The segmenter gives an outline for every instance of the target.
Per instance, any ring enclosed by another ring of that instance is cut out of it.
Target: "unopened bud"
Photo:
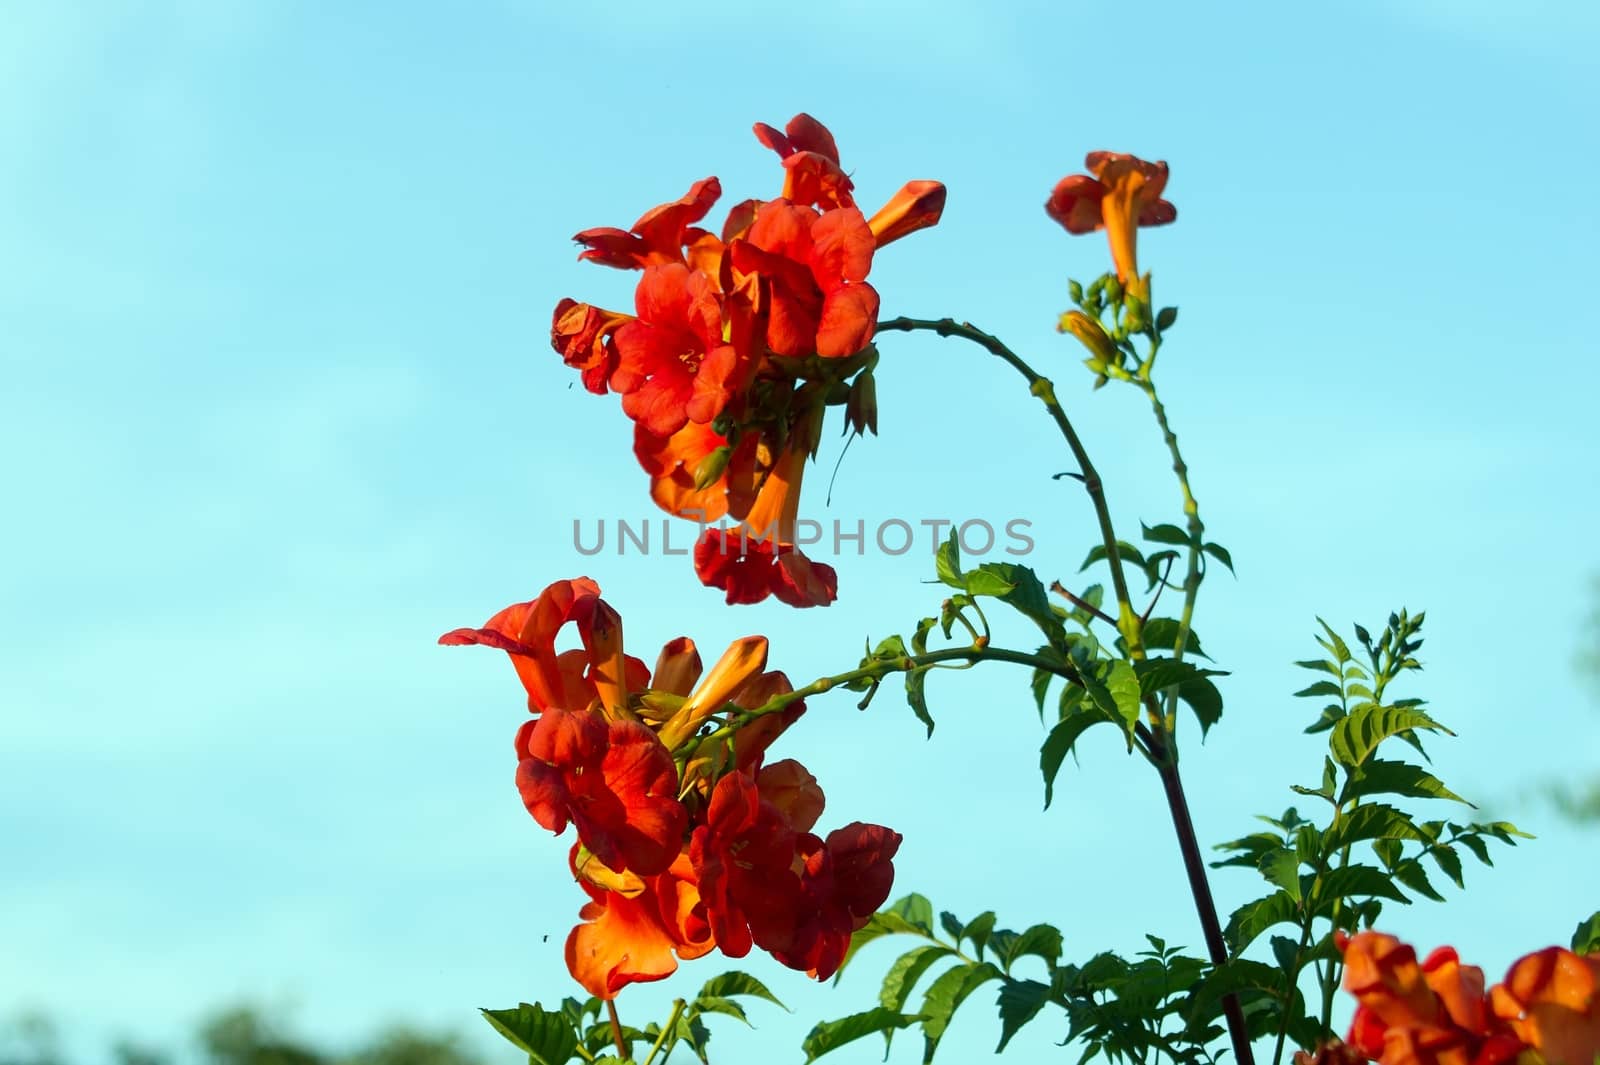
[[[1104,366],[1116,363],[1120,356],[1119,349],[1096,320],[1078,311],[1068,311],[1061,316],[1058,331],[1072,333],[1091,354],[1091,369],[1098,373],[1103,371]],[[1101,365],[1095,366],[1095,361]]]
[[[727,445],[714,450],[698,463],[695,469],[694,480],[696,490],[704,490],[716,484],[723,476],[730,461],[733,449]]]
[[[851,386],[846,407],[846,416],[849,423],[859,435],[864,435],[870,431],[873,435],[877,435],[877,413],[875,379],[871,371],[865,371],[857,375]]]

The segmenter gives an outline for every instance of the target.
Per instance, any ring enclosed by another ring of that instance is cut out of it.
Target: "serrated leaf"
[[[1035,669],[1032,674],[1030,685],[1042,722],[1045,703],[1050,687],[1056,675],[1047,670]]]
[[[1345,786],[1344,796],[1347,801],[1379,794],[1389,794],[1414,798],[1434,798],[1455,801],[1469,806],[1473,805],[1449,789],[1436,777],[1422,768],[1403,761],[1370,758],[1352,773]]]
[[[783,1009],[788,1009],[763,983],[756,978],[740,971],[730,971],[711,978],[703,985],[698,998],[732,998],[742,996],[759,998],[772,1003]]]
[[[1332,663],[1325,660],[1300,660],[1293,663],[1298,667],[1327,673],[1337,678],[1342,677],[1339,669]]]
[[[1140,717],[1142,692],[1137,672],[1127,661],[1119,660],[1112,663],[1104,682],[1113,702],[1112,709],[1121,716],[1130,732]]]
[[[1179,621],[1171,618],[1158,617],[1149,619],[1142,625],[1142,638],[1146,646],[1164,651],[1175,651],[1179,631],[1181,626]],[[1188,632],[1184,644],[1185,653],[1208,659],[1210,658],[1202,649],[1197,635],[1192,628]]]
[[[879,1006],[875,1008],[832,1021],[820,1022],[813,1027],[802,1043],[807,1065],[823,1055],[864,1036],[875,1033],[902,1029],[916,1023],[920,1018],[915,1015],[905,1015]]]
[[[1006,945],[1003,951],[997,946],[995,951],[1008,974],[1016,962],[1026,956],[1037,956],[1053,967],[1059,959],[1063,948],[1062,933],[1053,926],[1041,923],[1029,927]]]
[[[1429,837],[1415,826],[1408,815],[1391,806],[1379,803],[1359,805],[1341,817],[1323,836],[1324,854],[1330,855],[1359,841],[1383,839],[1429,842]]]
[[[1264,878],[1271,884],[1278,887],[1288,894],[1295,903],[1299,903],[1301,898],[1300,869],[1300,858],[1295,849],[1281,848],[1270,852],[1263,856],[1258,867]]]
[[[1448,846],[1442,846],[1431,847],[1427,853],[1431,856],[1442,872],[1449,877],[1458,888],[1464,888],[1464,882],[1462,864],[1459,856]]]
[[[977,957],[981,960],[986,945],[990,936],[994,929],[997,919],[994,911],[985,911],[966,925],[965,934],[968,941],[972,943]]]
[[[956,532],[953,528],[948,538],[937,550],[935,560],[937,578],[944,584],[962,591],[965,587],[965,582],[960,563],[960,551]]]
[[[1051,1000],[1051,986],[1032,980],[1009,980],[1001,987],[997,1004],[1002,1027],[1001,1037],[994,1053],[1002,1052],[1012,1037]]]
[[[1115,723],[1115,719],[1100,708],[1084,706],[1054,726],[1041,747],[1040,767],[1045,787],[1044,809],[1048,809],[1053,799],[1053,785],[1065,758],[1072,750],[1079,737],[1088,729],[1099,723]]]
[[[1318,681],[1294,693],[1294,697],[1313,697],[1330,696],[1337,697],[1341,695],[1341,690],[1338,684],[1331,681]]]
[[[987,566],[994,564],[987,564],[965,576],[965,589],[970,595],[1003,598],[1011,594],[1017,586]]]
[[[1336,898],[1376,897],[1409,904],[1410,899],[1396,887],[1389,873],[1371,866],[1362,864],[1351,864],[1325,873],[1314,893],[1314,900],[1320,913]]]
[[[734,1017],[749,1026],[750,1022],[744,1009],[734,999],[715,997],[710,997],[702,995],[694,1000],[690,1005],[690,1009],[704,1013],[715,1013]]]
[[[890,1010],[901,1012],[915,985],[922,975],[942,958],[955,956],[955,951],[942,945],[935,944],[915,948],[900,956],[890,967],[882,983],[879,994],[880,1004]]]
[[[488,1022],[504,1037],[528,1056],[532,1065],[564,1065],[576,1052],[578,1040],[573,1027],[561,1012],[546,1011],[538,1004],[521,1003],[514,1009],[494,1010],[484,1009],[480,1011]]]
[[[987,962],[978,962],[952,968],[943,973],[929,987],[920,1005],[921,1025],[924,1036],[924,1065],[932,1061],[938,1044],[942,1038],[956,1010],[971,993],[985,983],[1003,978],[999,969]]]
[[[1393,870],[1393,876],[1408,888],[1433,901],[1443,902],[1444,898],[1433,887],[1420,862],[1412,859],[1398,863]]]
[[[1190,707],[1201,727],[1203,738],[1211,728],[1222,717],[1223,703],[1220,691],[1208,677],[1200,675],[1184,681],[1178,688],[1179,698]]]
[[[1271,895],[1252,901],[1240,907],[1231,915],[1224,932],[1231,954],[1237,956],[1252,942],[1268,929],[1282,923],[1295,923],[1298,918],[1298,909],[1295,901],[1286,891],[1280,890]]]
[[[1330,751],[1340,764],[1350,768],[1360,765],[1375,752],[1381,743],[1390,738],[1418,730],[1443,732],[1449,735],[1455,734],[1419,710],[1401,707],[1365,706],[1352,711],[1334,725],[1329,740]]]

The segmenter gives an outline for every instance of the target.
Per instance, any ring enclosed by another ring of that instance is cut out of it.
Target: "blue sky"
[[[1185,763],[1203,841],[1242,835],[1321,762],[1297,689],[1318,613],[1345,627],[1404,605],[1429,612],[1421,693],[1462,738],[1433,745],[1444,779],[1542,838],[1471,874],[1465,896],[1390,913],[1389,927],[1425,946],[1449,940],[1496,976],[1518,952],[1560,940],[1597,904],[1595,842],[1528,798],[1542,773],[1580,774],[1600,761],[1600,715],[1572,670],[1596,551],[1593,283],[1597,9],[1584,3],[1145,6],[1136,14],[1078,4],[822,3],[782,16],[747,4],[427,7],[421,5],[201,2],[8,5],[0,55],[0,468],[8,518],[0,527],[0,944],[0,1009],[36,1005],[71,1021],[84,1048],[119,1034],[168,1041],[205,1010],[240,996],[283,1004],[309,1034],[338,1041],[392,1018],[480,1031],[472,1009],[569,993],[559,947],[578,907],[558,843],[531,823],[510,785],[520,690],[498,654],[435,648],[434,636],[578,573],[599,579],[639,655],[684,632],[711,650],[748,631],[771,635],[774,664],[803,680],[852,665],[863,639],[905,630],[939,602],[927,554],[839,560],[841,599],[827,613],[722,606],[676,559],[577,555],[572,520],[652,517],[615,401],[586,395],[546,345],[550,306],[565,294],[626,307],[629,277],[575,263],[571,232],[622,224],[714,172],[732,201],[777,191],[776,163],[747,130],[806,109],[831,125],[868,208],[913,177],[950,185],[945,222],[883,252],[872,271],[888,314],[964,316],[1001,335],[1051,375],[1098,461],[1122,527],[1177,515],[1159,439],[1137,394],[1091,388],[1073,345],[1053,332],[1068,276],[1093,277],[1106,263],[1099,238],[1069,240],[1039,209],[1052,183],[1098,147],[1169,159],[1180,221],[1141,242],[1160,299],[1183,307],[1160,373],[1212,535],[1232,549],[1240,576],[1208,582],[1196,627],[1229,676],[1225,720]],[[1155,777],[1095,736],[1045,814],[1033,767],[1042,735],[1020,674],[936,676],[932,741],[887,693],[863,716],[846,695],[820,700],[784,744],[822,779],[832,820],[879,820],[905,832],[898,884],[964,916],[992,906],[1013,926],[1058,919],[1071,957],[1138,944],[1145,930],[1199,947]],[[1006,368],[955,342],[895,335],[882,341],[881,438],[854,445],[823,508],[832,441],[806,496],[815,518],[1031,520],[1044,577],[1070,576],[1095,534],[1051,426]],[[871,1005],[888,950],[877,951],[833,993],[754,958],[745,962],[797,1009],[757,1011],[759,1034],[721,1033],[723,1060],[795,1046],[813,1021]],[[945,1044],[952,1061],[988,1053],[998,1032],[987,1002],[972,1002]],[[1247,873],[1214,877],[1224,911],[1257,891]],[[625,995],[624,1015],[641,1023],[669,991]],[[1041,1020],[1015,1044],[1022,1057],[1063,1032]],[[689,986],[720,969],[711,958],[686,968]]]

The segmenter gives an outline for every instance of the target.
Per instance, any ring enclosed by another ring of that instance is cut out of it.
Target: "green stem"
[[[957,336],[979,345],[1017,370],[1028,382],[1030,392],[1042,401],[1056,424],[1079,466],[1081,479],[1095,510],[1118,604],[1118,627],[1128,645],[1130,657],[1141,660],[1144,656],[1139,620],[1123,573],[1114,529],[1102,482],[1083,444],[1055,395],[1052,381],[1038,373],[997,338],[967,323],[948,318],[933,320],[900,317],[878,322],[877,331],[929,331],[943,337]]]
[[[1172,459],[1172,467],[1179,484],[1190,542],[1187,559],[1187,571],[1183,587],[1184,596],[1178,623],[1178,632],[1173,650],[1174,661],[1181,663],[1184,657],[1202,576],[1201,561],[1204,527],[1188,476],[1188,468],[1180,449],[1178,440],[1169,422],[1165,408],[1159,398],[1154,384],[1146,378],[1139,382],[1151,403],[1154,414]],[[1166,715],[1169,732],[1175,727],[1178,695],[1178,687],[1173,687],[1167,696]]]
[[[644,1060],[643,1065],[651,1065],[668,1038],[669,1034],[675,1030],[680,1017],[686,1005],[684,1000],[680,998],[674,1000],[673,1007],[666,1024],[662,1028]]]

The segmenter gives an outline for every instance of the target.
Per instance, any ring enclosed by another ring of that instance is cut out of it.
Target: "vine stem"
[[[1151,736],[1145,740],[1156,755],[1156,766],[1160,776],[1177,837],[1194,903],[1209,956],[1215,966],[1221,967],[1229,961],[1229,954],[1184,791],[1176,758],[1167,757],[1161,737]],[[1235,995],[1229,993],[1221,1000],[1237,1065],[1255,1065],[1248,1030],[1239,1001]]]
[[[670,1033],[675,1030],[686,1004],[684,999],[674,999],[672,1010],[666,1023],[662,1028],[644,1060],[643,1065],[651,1065],[662,1048]]]
[[[1184,597],[1178,621],[1178,633],[1174,642],[1173,657],[1175,662],[1181,663],[1185,654],[1199,588],[1202,578],[1201,561],[1204,527],[1188,476],[1188,468],[1180,449],[1178,440],[1154,385],[1148,378],[1141,378],[1139,385],[1149,398],[1155,417],[1171,456],[1173,470],[1179,484],[1190,543],[1187,554],[1187,571],[1183,586]],[[1173,688],[1167,698],[1166,717],[1170,734],[1176,723],[1178,690]]]
[[[1058,400],[1051,381],[1036,371],[999,339],[967,323],[948,318],[933,320],[900,317],[879,322],[878,331],[928,331],[943,337],[957,336],[977,344],[1018,371],[1029,384],[1029,391],[1045,404],[1080,468],[1080,475],[1095,511],[1118,605],[1117,627],[1126,642],[1130,659],[1139,660],[1147,657],[1142,642],[1142,620],[1132,605],[1103,483],[1082,442]],[[1154,698],[1146,701],[1152,729],[1138,723],[1134,738],[1160,775],[1208,952],[1214,965],[1226,965],[1229,956],[1179,773],[1173,728],[1176,718],[1175,695],[1164,710]],[[1187,483],[1187,469],[1148,375],[1142,383],[1154,404],[1185,495],[1185,510],[1191,530],[1190,578],[1185,581],[1185,606],[1175,656],[1181,658],[1199,581],[1199,516]],[[1247,1027],[1236,995],[1223,996],[1223,1005],[1237,1065],[1255,1065]]]
[[[967,323],[948,318],[929,320],[899,317],[878,322],[877,331],[929,331],[943,337],[957,336],[976,343],[1014,368],[1027,380],[1030,392],[1044,404],[1061,433],[1079,466],[1082,481],[1095,510],[1118,604],[1118,628],[1127,643],[1131,657],[1141,660],[1144,656],[1139,615],[1134,609],[1121,562],[1103,483],[1082,442],[1055,394],[1052,382],[1035,370],[997,338]]]

